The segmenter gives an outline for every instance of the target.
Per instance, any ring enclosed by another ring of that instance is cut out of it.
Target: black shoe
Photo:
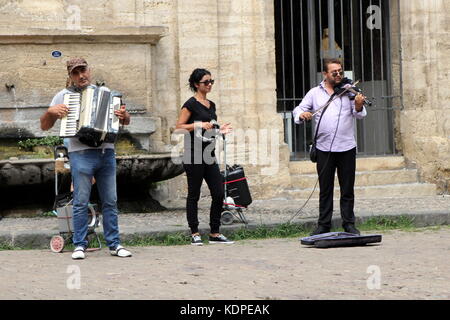
[[[344,231],[350,233],[358,235],[360,235],[360,231],[357,229],[356,229],[354,225],[348,225],[344,227]]]
[[[209,243],[215,243],[228,244],[232,244],[235,242],[226,238],[224,235],[220,234],[219,236],[215,237],[213,237],[209,236]]]
[[[322,227],[324,226],[319,226],[309,235],[312,236],[316,235],[330,232],[330,228]]]
[[[192,235],[191,238],[191,245],[200,246],[204,245],[203,244],[202,239],[201,241],[201,236],[199,235]]]

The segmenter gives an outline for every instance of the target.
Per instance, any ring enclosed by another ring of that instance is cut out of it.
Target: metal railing
[[[357,121],[355,136],[358,144],[358,156],[395,154],[394,109],[401,109],[401,58],[400,51],[399,30],[392,30],[399,27],[399,1],[379,0],[275,0],[275,13],[277,84],[277,111],[283,115],[284,122],[285,142],[289,145],[293,161],[307,158],[308,147],[312,140],[314,123],[296,125],[293,121],[291,112],[301,101],[303,96],[313,87],[318,85],[322,79],[323,58],[339,58],[342,62],[346,76],[354,80],[360,80],[359,86],[372,104],[365,119]],[[393,72],[393,65],[399,65],[397,71]],[[396,88],[393,83],[400,83]]]

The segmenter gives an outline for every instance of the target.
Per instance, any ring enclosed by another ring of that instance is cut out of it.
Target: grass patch
[[[235,230],[229,230],[223,231],[228,238],[235,241],[277,238],[297,238],[308,236],[312,229],[299,224],[294,224],[287,223],[274,226],[261,225],[253,228],[247,228],[243,227]],[[372,231],[382,231],[397,230],[410,232],[437,231],[443,228],[450,229],[449,225],[432,226],[424,227],[414,227],[414,218],[406,216],[382,216],[367,219],[364,223],[357,225],[358,229],[365,232]],[[160,236],[132,236],[121,242],[125,246],[133,247],[156,246],[165,246],[190,245],[190,235],[185,232],[179,232]],[[21,250],[26,248],[20,248],[4,242],[0,242],[0,251],[5,250]],[[92,234],[89,237],[89,248],[98,248],[98,243],[96,237]],[[75,249],[71,241],[67,239],[64,251],[70,251]],[[103,235],[99,234],[100,241],[102,245],[102,248],[106,248],[106,244]],[[207,245],[207,233],[201,236]],[[335,228],[331,231],[343,231],[342,228]]]
[[[21,159],[54,159],[53,151],[54,145],[62,145],[62,141],[61,137],[49,136],[42,138],[32,138],[19,141],[16,139],[0,139],[0,160],[6,160],[12,158],[10,157]],[[128,136],[123,137],[122,135],[116,143],[116,154],[121,156],[128,155],[147,154],[151,154],[151,152],[137,148]],[[50,146],[50,149],[32,149],[37,146]]]
[[[363,231],[374,230],[387,230],[400,229],[404,231],[414,229],[414,218],[406,216],[381,216],[377,217],[373,217],[368,219],[363,223],[358,226],[359,229]]]
[[[168,246],[183,245],[190,244],[190,236],[184,233],[174,233],[172,234],[168,234],[164,236],[159,237],[143,236],[134,237],[129,240],[123,241],[123,245],[126,246]]]
[[[310,231],[310,230],[301,225],[285,223],[286,224],[281,224],[274,227],[269,227],[263,225],[253,229],[243,228],[237,230],[233,232],[228,237],[233,240],[259,239],[272,238],[289,238],[302,236],[306,236]]]
[[[53,218],[57,217],[57,213],[56,215],[53,211],[44,211],[46,212],[42,212],[34,215],[34,217],[47,218]]]
[[[16,247],[10,244],[11,243],[0,242],[0,251],[13,250],[22,250],[22,248],[18,247]]]
[[[18,143],[18,147],[23,150],[32,151],[33,147],[40,146],[48,146],[52,147],[51,150],[55,146],[63,144],[63,139],[59,137],[55,136],[46,136],[48,137],[38,138],[32,138],[24,140],[19,141]]]
[[[237,241],[242,240],[277,238],[291,238],[293,237],[306,236],[310,230],[306,230],[303,226],[294,224],[282,224],[274,227],[260,226],[253,228],[242,228],[235,230],[223,231],[229,239]],[[123,246],[163,246],[186,245],[190,244],[191,239],[189,234],[184,233],[173,233],[175,234],[170,234],[159,237],[141,236],[123,242]],[[207,234],[201,236],[205,244],[207,244]]]
[[[145,236],[134,236],[129,240],[125,240],[120,243],[124,246],[136,247],[153,246],[168,246],[183,245],[190,244],[190,236],[186,234],[180,233],[174,233],[159,237]],[[98,248],[99,246],[98,242],[95,236],[93,234],[88,237],[88,248]],[[63,251],[71,251],[75,248],[71,240],[67,240]],[[99,233],[98,235],[102,248],[107,248],[105,240],[103,234]]]
[[[33,250],[33,248],[29,247],[21,247],[15,246],[8,242],[0,242],[0,251],[15,250]]]
[[[30,151],[21,149],[17,146],[17,142],[11,143],[10,141],[9,143],[1,142],[0,149],[0,160],[4,160],[8,159],[12,157],[20,159],[38,159],[53,158],[53,155],[50,155],[46,153]]]
[[[235,241],[277,238],[293,238],[309,236],[312,229],[298,224],[285,223],[271,227],[272,226],[261,225],[255,228],[240,228],[236,230],[230,230],[224,231],[225,235],[230,239]],[[407,216],[383,216],[370,218],[363,223],[356,226],[362,231],[385,231],[392,230],[411,231],[438,230],[444,227],[450,227],[450,226],[432,226],[424,228],[420,228],[414,227],[414,219]],[[156,238],[154,237],[145,237],[134,238],[128,241],[124,242],[124,245],[131,246],[148,246],[159,245],[157,246],[185,245],[190,244],[190,236],[184,233],[175,233]],[[342,228],[333,228],[332,231],[343,231]],[[202,237],[205,241],[208,237],[204,235]]]
[[[255,228],[240,228],[236,230],[229,230],[224,232],[228,238],[235,241],[264,239],[277,238],[297,238],[309,236],[312,229],[296,224],[291,224],[287,223],[271,227],[262,225]],[[393,217],[391,222],[389,216],[382,219],[374,218],[369,219],[366,223],[357,226],[362,231],[368,231],[372,230],[383,231],[395,230],[419,232],[426,230],[437,231],[443,228],[450,228],[450,226],[431,226],[423,228],[415,228],[412,224],[412,219],[405,217]],[[122,245],[126,247],[166,246],[190,245],[191,238],[189,234],[179,232],[158,237],[146,236],[133,236],[132,239],[122,241]],[[91,240],[89,247],[98,247],[97,240]],[[73,244],[65,245],[65,250],[70,251],[74,249]],[[103,249],[106,245],[102,234],[99,234]],[[201,236],[206,246],[207,244],[207,234]],[[332,231],[344,231],[341,229],[332,229]]]
[[[116,142],[115,150],[116,148],[116,155],[121,156],[131,155],[138,154],[148,153],[147,151],[138,149],[136,147],[130,140],[125,139],[121,139]]]

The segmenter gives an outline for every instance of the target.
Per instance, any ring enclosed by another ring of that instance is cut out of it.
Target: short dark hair
[[[328,65],[331,64],[338,64],[342,66],[342,62],[338,59],[334,58],[330,58],[328,59],[324,59],[323,62],[323,72],[328,72]]]
[[[208,70],[201,68],[196,68],[191,74],[189,78],[189,83],[190,89],[194,92],[198,91],[197,90],[197,86],[196,88],[195,84],[198,84],[205,75],[211,75],[211,74]]]

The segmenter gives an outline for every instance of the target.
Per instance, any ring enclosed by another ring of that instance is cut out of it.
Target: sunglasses
[[[341,76],[345,75],[344,74],[344,71],[338,71],[340,72],[336,71],[334,72],[333,72],[330,74],[334,77],[335,77],[339,74]]]
[[[208,86],[210,83],[211,85],[214,84],[215,80],[211,80],[213,79],[209,80],[206,80],[202,82],[198,82],[201,83],[202,83],[206,86]]]

